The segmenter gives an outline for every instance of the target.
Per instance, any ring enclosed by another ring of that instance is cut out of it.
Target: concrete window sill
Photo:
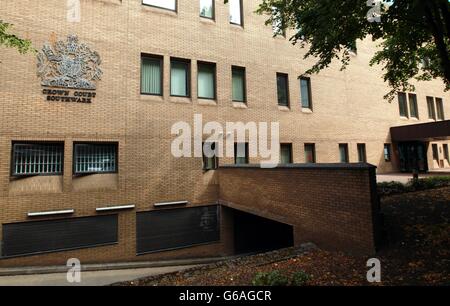
[[[233,107],[236,108],[243,109],[247,109],[248,107],[246,103],[244,102],[239,102],[233,101],[232,104]]]
[[[287,106],[280,106],[279,104],[278,109],[281,111],[289,112],[292,110]]]
[[[217,101],[215,100],[203,99],[199,98],[198,100],[198,104],[200,105],[209,106],[217,106]]]

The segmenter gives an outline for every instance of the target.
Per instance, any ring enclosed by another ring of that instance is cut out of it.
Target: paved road
[[[43,274],[35,275],[5,276],[0,277],[0,286],[97,286],[108,285],[116,282],[132,280],[143,277],[173,272],[190,268],[196,265],[191,265],[189,266],[178,266],[154,268],[125,269],[123,270],[97,271],[82,272],[81,277],[81,283],[72,284],[67,282],[66,273]]]

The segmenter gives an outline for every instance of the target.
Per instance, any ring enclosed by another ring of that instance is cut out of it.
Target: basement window
[[[74,174],[77,175],[101,173],[117,173],[117,151],[118,146],[117,143],[76,143],[74,146]]]

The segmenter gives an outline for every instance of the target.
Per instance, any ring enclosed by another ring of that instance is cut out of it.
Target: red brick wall
[[[263,169],[256,167],[224,167],[219,170],[221,204],[294,226],[294,238],[296,244],[310,241],[316,243],[320,247],[356,253],[370,254],[375,252],[375,234],[378,230],[376,221],[379,209],[375,186],[375,167],[367,165],[298,165],[272,169]]]

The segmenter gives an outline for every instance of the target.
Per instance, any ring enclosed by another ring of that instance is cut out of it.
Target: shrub
[[[402,193],[406,191],[406,186],[403,184],[399,182],[391,181],[393,182],[382,182],[377,184],[378,193],[381,195],[388,195]]]
[[[414,179],[410,180],[407,184],[403,184],[399,182],[383,182],[377,184],[377,189],[380,196],[384,196],[403,193],[408,192],[418,191],[449,186],[450,186],[450,176],[434,176],[426,178],[418,179]]]
[[[291,279],[282,274],[277,270],[267,272],[258,272],[255,276],[252,282],[253,286],[289,286],[287,285],[296,286],[300,286],[304,285],[310,280],[310,276],[306,272],[302,271],[298,271],[293,274]]]
[[[251,283],[255,286],[287,286],[289,282],[287,277],[281,274],[278,270],[273,270],[275,271],[265,272],[258,272]]]
[[[310,277],[306,272],[302,271],[297,271],[299,272],[295,272],[292,277],[291,284],[293,286],[302,286],[306,284],[310,279]]]

